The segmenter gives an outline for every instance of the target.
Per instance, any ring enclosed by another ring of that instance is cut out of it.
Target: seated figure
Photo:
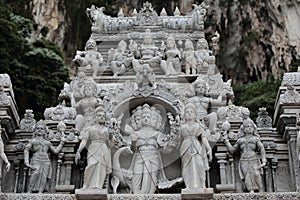
[[[132,61],[133,69],[136,71],[141,71],[137,68],[145,68],[142,66],[146,65],[150,66],[153,70],[156,66],[160,66],[161,60],[161,58],[159,54],[159,49],[155,45],[152,38],[151,31],[148,29],[147,29],[143,39],[143,43],[136,49],[136,59],[133,59]]]
[[[91,70],[92,72],[93,77],[96,77],[101,65],[103,61],[103,58],[101,54],[97,50],[97,45],[95,40],[91,39],[89,39],[86,43],[85,47],[85,51],[77,51],[76,54],[75,59],[74,57],[73,61],[79,63],[81,68],[82,66],[86,72],[87,71]],[[105,70],[100,70],[103,71]]]
[[[175,74],[180,74],[181,72],[181,52],[177,49],[175,41],[173,37],[168,37],[167,40],[167,48],[164,53],[165,53],[166,60],[162,60],[161,62],[161,66],[164,71],[166,75]]]
[[[209,68],[210,50],[208,50],[208,43],[205,38],[198,39],[197,46],[196,50],[197,49],[195,53],[197,66],[197,70],[198,74],[203,70],[207,70]]]
[[[127,50],[127,43],[123,40],[121,40],[118,45],[117,49],[111,49],[108,53],[108,59],[111,64],[111,68],[114,74],[114,76],[123,75],[131,65],[133,57]]]

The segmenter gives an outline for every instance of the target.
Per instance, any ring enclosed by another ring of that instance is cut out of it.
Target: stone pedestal
[[[80,200],[84,200],[97,199],[107,199],[107,189],[76,189],[75,192],[76,198]]]
[[[214,198],[213,193],[214,195],[214,191],[213,188],[202,188],[190,189],[186,188],[188,189],[182,189],[181,193],[182,199],[212,199]]]

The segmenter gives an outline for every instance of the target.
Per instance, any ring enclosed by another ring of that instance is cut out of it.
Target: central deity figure
[[[159,145],[158,138],[162,133],[157,130],[161,125],[162,119],[158,110],[153,107],[150,108],[149,104],[145,104],[141,107],[138,107],[133,117],[135,118],[136,126],[138,129],[132,136],[132,141],[135,145],[136,151],[132,163],[133,176],[132,179],[133,193],[139,193],[148,194],[155,193],[158,182],[163,181],[167,181],[166,177],[163,170],[163,166],[160,154],[158,150]],[[140,114],[140,116],[136,115]]]
[[[125,130],[131,139],[131,148],[134,153],[129,169],[124,169],[120,168],[119,159],[119,154],[124,150],[128,152],[129,147],[128,146],[120,148],[116,153],[113,160],[114,162],[113,176],[119,180],[121,186],[127,185],[132,193],[137,194],[153,194],[160,189],[164,189],[172,187],[175,183],[183,181],[181,177],[173,180],[168,180],[166,177],[159,149],[163,149],[167,152],[174,147],[174,140],[170,139],[167,134],[165,134],[160,131],[163,126],[163,119],[159,109],[154,106],[150,106],[147,104],[143,104],[145,105],[139,106],[134,110],[133,110],[130,118],[131,126],[125,127]],[[113,185],[115,192],[118,185]]]

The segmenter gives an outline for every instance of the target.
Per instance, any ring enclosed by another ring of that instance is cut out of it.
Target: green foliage
[[[300,65],[300,59],[293,58],[293,59],[290,66],[290,72],[297,72],[298,68]]]
[[[240,106],[248,107],[251,113],[251,117],[254,121],[257,117],[257,113],[260,107],[266,107],[268,112],[270,116],[273,116],[274,112],[274,107],[278,90],[281,82],[279,80],[275,81],[270,81],[268,82],[260,81],[239,86],[234,87],[235,99],[234,104]]]
[[[45,108],[57,105],[57,97],[65,82],[69,81],[69,73],[68,69],[64,64],[62,51],[52,42],[44,40],[39,40],[33,43],[29,42],[27,38],[30,34],[32,30],[33,24],[30,20],[23,17],[14,15],[11,13],[0,3],[0,69],[0,73],[6,73],[10,75],[13,85],[17,104],[19,108],[19,114],[21,117],[25,113],[25,109],[29,108],[34,110],[36,118],[38,119],[42,118]]]
[[[49,28],[46,26],[45,26],[41,29],[41,33],[43,37],[46,37],[49,32]]]

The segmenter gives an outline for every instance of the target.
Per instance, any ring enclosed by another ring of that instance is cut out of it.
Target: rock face
[[[300,35],[299,14],[299,1],[294,0],[286,1],[239,1],[208,1],[207,2],[210,6],[210,16],[206,23],[212,26],[211,32],[217,30],[221,33],[220,45],[222,50],[218,58],[218,65],[221,71],[225,73],[224,75],[230,77],[239,82],[247,82],[250,80],[241,79],[236,77],[237,72],[242,72],[247,75],[247,79],[258,80],[267,80],[267,74],[271,74],[276,78],[281,76],[283,72],[288,71],[296,64],[299,58],[300,48],[299,39]],[[229,69],[233,72],[224,72]]]
[[[36,32],[34,37],[38,38],[42,36],[43,29],[48,29],[49,31],[47,35],[46,34],[46,39],[48,39],[56,43],[61,47],[63,46],[64,37],[65,31],[65,26],[67,25],[65,22],[65,13],[66,11],[64,5],[64,1],[62,0],[44,1],[46,0],[36,0],[32,1],[32,12],[33,20],[38,24],[38,28]]]

